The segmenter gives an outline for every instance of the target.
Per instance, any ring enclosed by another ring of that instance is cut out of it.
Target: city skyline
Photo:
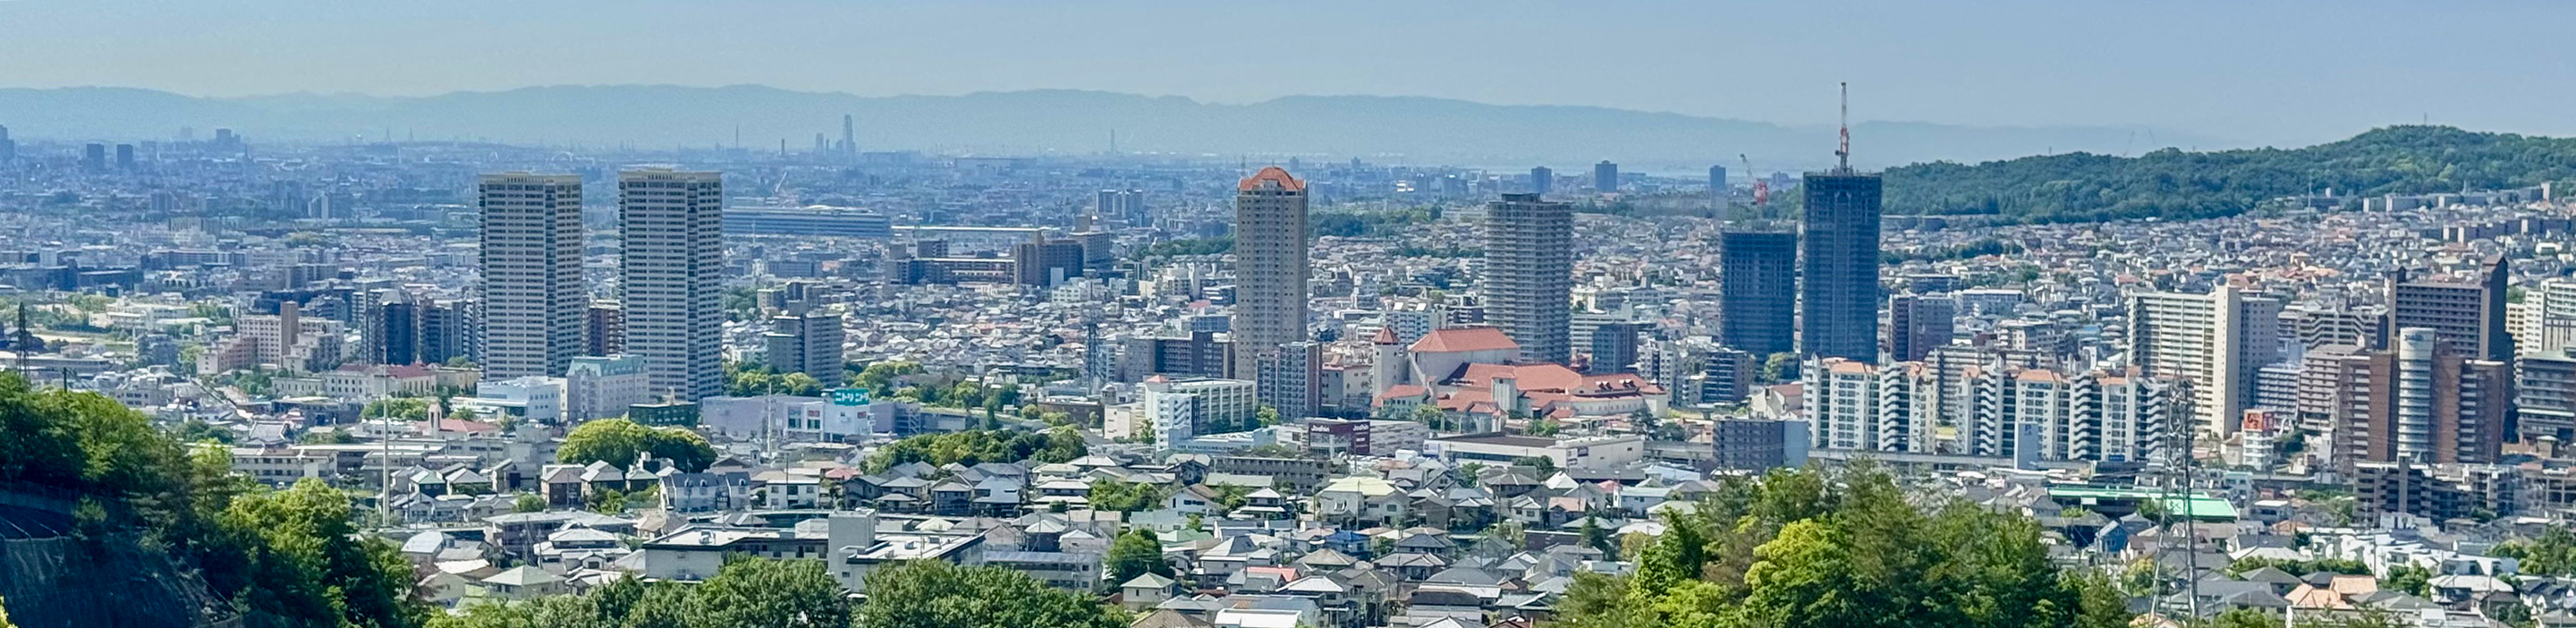
[[[0,75],[0,86],[116,85],[228,96],[305,92],[409,95],[561,84],[765,85],[881,96],[1028,89],[1095,89],[1240,104],[1299,94],[1417,95],[1509,104],[1589,105],[1811,125],[1832,123],[1832,93],[1735,89],[1765,74],[1827,76],[1865,86],[1861,118],[1977,125],[2144,125],[2256,144],[2306,144],[2376,126],[2423,120],[2526,133],[2576,134],[2576,125],[2515,103],[2377,89],[2386,83],[2519,83],[2564,56],[2528,39],[2410,50],[2301,45],[2279,31],[2476,33],[2495,1],[2434,5],[2186,2],[2179,6],[2012,2],[1937,7],[1884,1],[1841,5],[1621,2],[1601,11],[1553,12],[1535,3],[1509,3],[1481,11],[1327,3],[1285,16],[1242,5],[1139,2],[1080,8],[1027,3],[851,5],[797,0],[756,7],[667,3],[655,11],[608,11],[592,0],[523,8],[527,20],[486,29],[446,29],[471,15],[469,7],[437,5],[344,7],[326,13],[310,2],[79,2],[20,0],[0,4],[0,22],[28,25],[23,36],[0,42],[0,56],[28,61]],[[1296,63],[1346,68],[1334,73],[1275,72],[1292,62],[1205,53],[1229,48],[1218,26],[1254,18],[1313,27],[1328,43]],[[1563,84],[1551,89],[1403,72],[1395,68],[1480,59],[1559,74]],[[1523,32],[1640,63],[1574,73],[1580,62],[1505,46],[1484,32]],[[675,55],[654,45],[659,35],[703,28],[769,35],[715,54]],[[536,46],[536,24],[592,35],[585,47]],[[2576,7],[2516,4],[2536,22],[2567,17]],[[218,37],[255,37],[275,44],[258,48],[201,45]],[[410,68],[398,82],[372,69],[386,64]],[[1709,81],[1654,80],[1682,68]],[[1107,50],[1070,44],[1082,40],[1130,42]],[[1358,10],[1378,13],[1380,20],[1335,20]],[[1270,80],[1211,80],[1223,76],[1276,76]],[[2230,20],[2197,19],[2223,7]],[[131,36],[106,46],[108,31]],[[137,55],[169,63],[125,63]],[[2250,56],[2267,64],[2225,63]]]

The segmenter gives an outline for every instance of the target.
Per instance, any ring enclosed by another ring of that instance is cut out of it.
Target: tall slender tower
[[[1487,318],[1520,345],[1520,358],[1525,361],[1565,364],[1570,358],[1570,312],[1573,265],[1572,239],[1573,217],[1568,203],[1542,201],[1538,194],[1504,194],[1501,200],[1489,204],[1481,229],[1486,266],[1479,284],[1486,298]]]
[[[1234,253],[1238,280],[1236,306],[1232,328],[1234,336],[1234,377],[1245,378],[1260,373],[1258,358],[1284,344],[1307,340],[1306,323],[1309,300],[1309,210],[1305,184],[1279,167],[1266,167],[1238,184]]]
[[[1857,173],[1849,167],[1848,128],[1846,123],[1837,152],[1838,166],[1829,172],[1806,174],[1802,187],[1804,197],[1802,353],[1810,356],[1843,358],[1875,364],[1878,350],[1878,308],[1882,302],[1878,279],[1882,181],[1880,175]]]
[[[846,163],[857,163],[858,148],[855,143],[855,129],[854,116],[850,114],[844,114],[842,136],[839,152]]]
[[[538,175],[523,173],[485,174],[480,181],[482,219],[480,257],[482,276],[485,376],[496,379],[534,375],[558,377],[585,346],[584,327],[589,295],[583,276],[582,182],[578,175]]]
[[[620,174],[620,202],[623,249],[621,272],[628,352],[643,358],[649,391],[691,401],[720,393],[723,312],[721,283],[724,262],[721,221],[723,199],[721,173],[677,171],[659,168],[625,171]]]

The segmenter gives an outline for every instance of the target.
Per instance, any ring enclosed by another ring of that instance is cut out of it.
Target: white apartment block
[[[721,393],[722,326],[727,319],[722,307],[723,246],[721,212],[724,200],[720,173],[643,169],[620,173],[620,213],[623,238],[621,300],[625,307],[626,351],[643,358],[649,395],[669,395],[680,400],[692,401]]]
[[[611,356],[586,356],[573,358],[566,371],[566,420],[573,422],[624,416],[631,405],[650,401],[642,359],[631,355],[619,354]]]
[[[1934,453],[2034,460],[2144,460],[2160,451],[2166,419],[2165,385],[2154,378],[2100,370],[2070,376],[2048,369],[1974,366],[1949,373],[1910,361],[1879,367],[1837,358],[1810,363],[1804,403],[1815,428],[1813,443],[1816,448],[1889,452]],[[1935,436],[1940,428],[1949,428],[1946,440]]]
[[[2275,299],[2247,296],[2233,286],[2222,286],[2207,294],[2143,293],[2129,296],[2128,345],[2131,362],[2151,375],[2188,381],[2197,429],[2222,436],[2235,432],[2243,411],[2253,403],[2259,369],[2280,358],[2279,325],[2281,303]]]
[[[582,185],[579,175],[545,175],[505,173],[484,175],[480,184],[482,219],[480,258],[482,268],[484,368],[494,378],[559,375],[585,348],[584,332],[589,295],[582,273]]]

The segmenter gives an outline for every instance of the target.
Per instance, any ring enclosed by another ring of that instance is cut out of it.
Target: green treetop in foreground
[[[1735,628],[2122,628],[2132,619],[2103,578],[2061,573],[2051,564],[2035,523],[2026,518],[1991,512],[1963,502],[1926,509],[1914,507],[1887,474],[1865,467],[1849,471],[1785,470],[1757,479],[1730,480],[1715,499],[1703,501],[1695,513],[1666,515],[1667,532],[1643,550],[1635,576],[1617,577],[1580,572],[1559,607],[1558,624],[1580,628],[1640,628],[1672,626]]]
[[[684,429],[646,427],[623,417],[589,421],[573,428],[557,452],[559,461],[568,464],[587,464],[599,460],[623,468],[631,467],[642,452],[650,452],[656,459],[665,460],[684,472],[701,472],[718,457],[713,447],[704,437]]]

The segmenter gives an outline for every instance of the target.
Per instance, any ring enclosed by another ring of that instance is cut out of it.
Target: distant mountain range
[[[747,86],[713,87],[641,86],[557,86],[411,97],[298,94],[212,99],[131,88],[0,89],[0,123],[27,140],[114,141],[172,137],[183,125],[204,134],[223,126],[257,141],[339,141],[350,137],[484,140],[517,143],[654,146],[735,144],[774,150],[783,138],[790,149],[809,150],[817,132],[838,139],[842,114],[854,115],[862,150],[920,150],[990,154],[1086,154],[1107,151],[1114,130],[1118,150],[1274,160],[1289,156],[1514,168],[1542,164],[1568,169],[1606,158],[1631,169],[1671,171],[1721,164],[1737,170],[1741,153],[1762,171],[1823,167],[1832,160],[1835,129],[1594,107],[1493,105],[1435,98],[1363,96],[1297,96],[1246,105],[1210,104],[1184,98],[1057,90],[976,93],[959,96],[870,97]],[[2135,155],[2166,146],[2220,148],[2227,142],[2161,129],[2109,126],[1978,127],[1906,122],[1868,122],[1853,129],[1855,164],[1873,168],[1927,161],[1978,161],[2072,151]]]

